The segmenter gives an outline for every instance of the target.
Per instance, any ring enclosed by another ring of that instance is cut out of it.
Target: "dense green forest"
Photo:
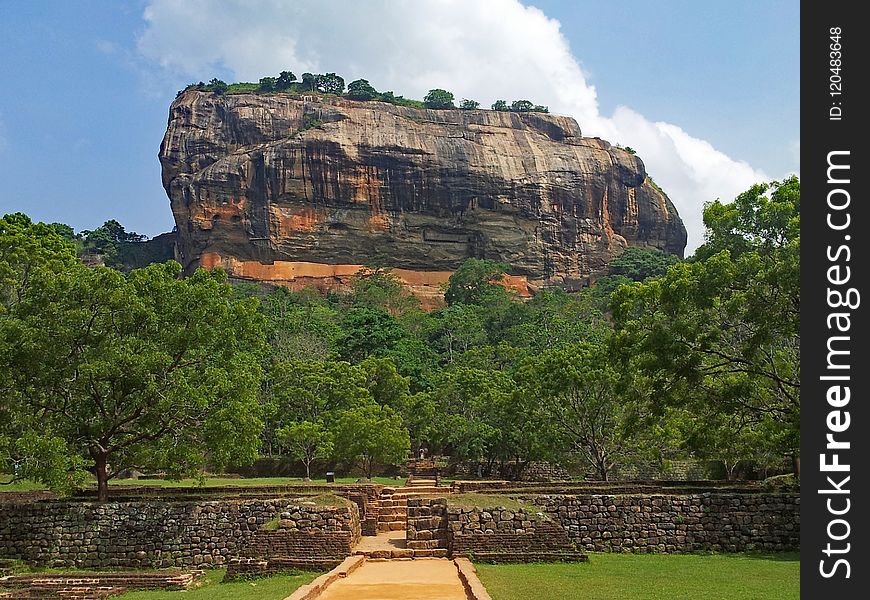
[[[631,247],[609,265],[610,274],[577,294],[548,289],[523,302],[499,282],[509,267],[487,260],[468,259],[449,279],[445,307],[425,313],[387,268],[372,266],[357,274],[350,293],[323,295],[308,289],[296,292],[249,283],[230,285],[221,270],[181,278],[179,265],[171,261],[124,273],[109,267],[86,268],[77,258],[76,245],[95,245],[105,236],[107,249],[133,235],[113,226],[80,237],[64,226],[35,223],[23,214],[6,215],[0,226],[0,471],[45,482],[57,490],[81,485],[95,471],[103,499],[107,480],[126,468],[159,469],[176,476],[250,463],[263,454],[292,456],[307,467],[329,460],[357,466],[370,476],[382,465],[401,462],[420,445],[453,459],[478,461],[483,475],[501,463],[543,460],[576,464],[596,478],[607,479],[619,466],[689,457],[720,460],[730,477],[738,463],[763,468],[798,453],[800,408],[799,267],[800,183],[793,179],[753,187],[730,203],[713,202],[705,208],[706,241],[689,260]]]

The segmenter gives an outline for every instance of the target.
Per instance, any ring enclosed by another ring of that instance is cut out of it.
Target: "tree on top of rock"
[[[454,96],[451,92],[441,89],[435,88],[437,89],[431,89],[424,98],[424,104],[426,108],[435,109],[442,109],[455,108],[454,103]]]
[[[341,95],[344,91],[345,83],[343,78],[334,73],[326,73],[325,75],[316,75],[316,89],[323,93]]]
[[[347,97],[354,100],[371,100],[379,96],[377,91],[366,79],[358,79],[348,84],[347,91]]]
[[[281,91],[289,89],[296,80],[296,76],[292,72],[288,71],[282,71],[279,75],[275,80],[275,89]]]

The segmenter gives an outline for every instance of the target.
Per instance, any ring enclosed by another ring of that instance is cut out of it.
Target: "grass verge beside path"
[[[741,599],[764,600],[787,600],[799,598],[799,553],[768,554],[677,555],[592,553],[588,563],[574,563],[499,565],[476,564],[480,578],[494,600],[575,600],[579,598],[586,600],[736,600]]]
[[[162,590],[129,592],[118,597],[123,600],[281,600],[303,585],[309,583],[319,575],[315,573],[304,573],[290,574],[246,580],[240,580],[228,583],[221,583],[226,569],[207,570],[207,571],[189,590],[169,591]]]

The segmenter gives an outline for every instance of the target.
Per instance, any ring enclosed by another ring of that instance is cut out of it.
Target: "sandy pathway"
[[[326,600],[468,600],[453,561],[446,559],[416,559],[412,560],[368,561],[347,577],[330,585],[319,599]]]

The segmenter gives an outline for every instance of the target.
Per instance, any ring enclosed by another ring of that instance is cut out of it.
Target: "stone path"
[[[466,592],[453,561],[446,559],[427,558],[410,560],[369,560],[346,577],[335,582],[327,588],[318,600],[467,600]]]

